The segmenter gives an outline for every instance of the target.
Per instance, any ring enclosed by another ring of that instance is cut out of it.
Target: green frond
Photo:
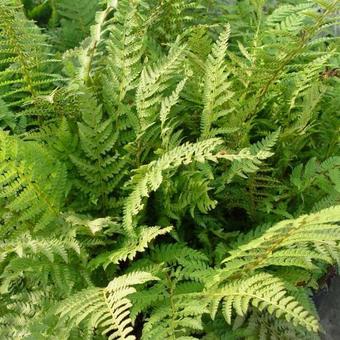
[[[132,300],[134,304],[132,312],[135,317],[140,313],[146,313],[151,316],[147,319],[144,329],[142,338],[149,339],[153,339],[157,334],[161,334],[167,338],[179,338],[189,336],[194,332],[203,331],[202,316],[208,312],[206,306],[208,302],[196,299],[195,293],[202,291],[203,287],[202,281],[205,271],[209,270],[208,261],[207,257],[202,253],[183,244],[177,243],[172,244],[164,244],[156,247],[150,251],[149,259],[146,261],[141,260],[136,262],[132,268],[140,268],[140,270],[149,270],[162,279],[147,290],[142,290],[132,295]]]
[[[108,52],[106,59],[108,64],[109,73],[104,76],[105,86],[109,86],[115,105],[119,107],[129,91],[136,88],[138,78],[142,69],[141,60],[144,48],[145,31],[146,29],[139,12],[139,1],[132,2],[130,1],[119,1],[113,20],[112,25],[109,29],[109,39],[107,48]],[[109,83],[113,81],[113,85]]]
[[[213,187],[212,184],[214,178],[213,173],[213,168],[208,164],[197,163],[184,170],[177,176],[173,179],[163,182],[162,189],[162,193],[165,197],[163,201],[166,214],[172,218],[179,219],[188,211],[190,212],[191,216],[196,216],[197,210],[202,213],[207,213],[216,207],[217,201],[212,196]]]
[[[96,13],[95,18],[95,23],[91,26],[90,31],[90,37],[84,42],[84,46],[77,50],[76,54],[80,64],[77,70],[77,75],[75,79],[73,79],[72,86],[78,89],[78,85],[79,87],[86,86],[91,84],[95,71],[98,67],[98,59],[100,59],[104,49],[105,51],[105,45],[103,48],[103,36],[107,31],[107,30],[110,25],[110,16],[117,5],[117,1],[108,1],[105,9]]]
[[[67,190],[67,178],[66,169],[63,163],[54,159],[42,146],[37,143],[31,142],[22,142],[13,137],[8,136],[5,132],[0,132],[0,153],[1,175],[0,179],[1,193],[0,197],[2,205],[7,212],[7,223],[13,227],[19,228],[25,224],[32,224],[33,230],[38,230],[46,228],[52,224],[61,223],[61,210]]]
[[[90,26],[94,23],[96,10],[98,9],[98,0],[77,0],[71,4],[68,0],[58,0],[56,3],[56,12],[60,19],[61,27],[60,36],[61,34],[61,42],[62,48],[73,48],[84,39],[87,37],[90,32]]]
[[[217,146],[221,144],[220,139],[209,139],[193,144],[187,143],[167,152],[159,159],[137,169],[135,174],[132,178],[130,184],[134,189],[128,197],[124,206],[124,215],[123,224],[125,229],[131,231],[133,227],[133,223],[134,217],[143,209],[143,205],[142,201],[144,197],[148,197],[149,193],[158,189],[162,182],[162,173],[167,170],[178,168],[181,164],[186,165],[196,161],[201,162],[208,160],[216,161],[217,157],[213,153]]]
[[[257,171],[262,161],[272,156],[273,152],[270,151],[276,143],[280,134],[280,130],[272,133],[268,136],[262,140],[252,145],[248,148],[242,149],[239,153],[235,155],[231,155],[227,153],[220,153],[219,157],[224,158],[228,160],[232,160],[233,162],[230,168],[225,176],[226,178],[226,182],[228,183],[237,175],[244,178],[247,178],[247,173],[253,173]]]
[[[272,13],[267,19],[266,23],[271,29],[279,31],[282,33],[284,32],[293,33],[299,32],[304,26],[305,17],[304,12],[312,8],[312,6],[309,2],[296,5],[285,5],[281,6]]]
[[[152,253],[151,256],[152,261],[159,263],[166,263],[170,264],[175,263],[184,259],[188,259],[199,262],[207,262],[207,256],[201,252],[191,248],[179,243],[174,244],[166,244],[156,247],[155,248]]]
[[[48,92],[61,77],[54,73],[53,64],[57,61],[51,56],[45,37],[36,25],[25,17],[22,6],[13,5],[12,1],[6,0],[0,3],[0,30],[1,34],[0,43],[1,68],[0,69],[0,97],[7,102],[9,106],[16,107],[22,104],[28,103],[37,96]]]
[[[135,238],[125,238],[118,244],[117,249],[106,253],[103,253],[99,256],[95,258],[91,261],[90,266],[95,267],[102,265],[106,267],[110,264],[117,264],[122,261],[126,261],[127,259],[132,260],[134,259],[138,252],[143,252],[147,249],[149,245],[156,237],[169,233],[172,229],[172,227],[167,227],[163,228],[157,227],[144,227],[142,226],[135,229]]]
[[[158,279],[148,273],[142,272],[136,272],[125,275],[113,279],[105,288],[89,288],[71,297],[64,301],[56,311],[62,317],[61,322],[65,322],[70,327],[75,327],[84,322],[88,323],[93,328],[100,328],[102,334],[108,336],[108,339],[124,339],[131,340],[136,338],[132,334],[131,320],[129,314],[131,303],[127,296],[137,291],[133,286]]]
[[[265,339],[269,337],[274,340],[288,340],[292,339],[311,340],[320,340],[319,335],[309,331],[302,327],[292,325],[291,323],[286,320],[282,319],[279,320],[271,315],[262,313],[257,311],[253,311],[250,317],[247,327],[247,334],[251,334],[252,339]],[[285,329],[284,334],[282,333],[282,329]]]
[[[339,0],[274,1],[252,0],[229,1],[186,0],[0,0],[0,339],[17,340],[71,340],[138,339],[267,340],[318,339],[321,331],[313,295],[340,266],[340,176],[338,116],[340,83],[338,35]]]
[[[201,138],[213,137],[210,133],[214,123],[216,123],[217,119],[222,117],[229,113],[228,108],[226,105],[234,93],[229,89],[231,85],[228,79],[227,69],[225,59],[230,33],[230,27],[228,24],[220,35],[218,41],[213,45],[211,54],[208,56],[205,67],[205,76],[204,85],[203,102],[204,106],[201,118]]]
[[[183,80],[179,82],[175,90],[171,94],[171,95],[163,98],[161,103],[161,107],[159,115],[161,123],[161,132],[162,144],[163,148],[167,149],[170,143],[170,140],[173,132],[173,128],[171,122],[169,118],[172,107],[176,105],[179,100],[180,94],[184,87],[186,83],[187,79],[183,79]]]
[[[314,212],[331,206],[339,203],[340,199],[340,189],[339,185],[340,181],[340,168],[339,157],[331,157],[320,163],[316,158],[311,158],[305,165],[301,164],[294,168],[290,177],[290,181],[293,186],[293,190],[307,203],[301,205],[302,207],[307,204],[307,208],[311,208]],[[311,201],[313,205],[308,206],[309,201]],[[316,209],[319,205],[320,209]]]
[[[141,290],[131,295],[132,306],[131,311],[131,317],[134,321],[138,315],[143,312],[147,311],[154,306],[161,302],[164,297],[164,289],[163,285],[158,282],[152,287],[146,290]]]
[[[11,111],[6,102],[1,98],[0,99],[0,127],[1,129],[5,129],[8,127],[12,129],[14,129],[16,124],[16,119],[14,113],[12,112]]]
[[[339,237],[340,237],[338,224],[340,213],[340,206],[336,206],[308,215],[303,215],[296,219],[282,221],[271,227],[269,227],[256,238],[244,244],[236,245],[236,249],[230,251],[230,256],[223,261],[227,266],[234,261],[245,260],[244,265],[236,270],[252,270],[272,265],[283,266],[287,265],[313,269],[313,261],[334,262],[333,253],[338,247]],[[325,249],[321,250],[319,246],[326,246],[334,250],[331,252]]]
[[[75,286],[81,286],[81,283],[88,279],[88,277],[85,272],[76,274],[75,270],[80,269],[79,266],[72,264],[66,264],[62,261],[58,261],[56,260],[52,262],[46,258],[40,258],[34,254],[26,257],[16,257],[9,261],[1,275],[2,281],[0,288],[2,294],[10,292],[12,286],[19,283],[25,278],[29,283],[31,281],[39,283],[40,289],[45,289],[51,285],[53,285],[57,291],[56,298],[61,298],[70,294]],[[36,287],[28,287],[29,288],[33,289]]]
[[[32,320],[35,315],[39,315],[41,312],[41,307],[54,299],[53,294],[49,289],[42,290],[40,289],[36,289],[32,291],[27,291],[21,287],[20,291],[12,293],[11,298],[2,294],[0,300],[4,307],[6,303],[7,313],[3,314],[3,309],[0,313],[0,337],[12,340],[27,337],[31,335],[30,327],[33,323]]]
[[[174,82],[174,78],[179,76],[179,74],[175,72],[178,71],[179,67],[183,62],[185,54],[184,52],[186,47],[185,45],[179,46],[179,42],[174,43],[166,57],[155,65],[149,66],[145,66],[141,74],[141,78],[136,93],[136,104],[138,117],[140,125],[140,133],[144,132],[147,127],[152,124],[155,117],[155,108],[161,100],[161,95],[169,86],[171,81]]]
[[[108,196],[114,190],[115,186],[119,184],[125,162],[123,159],[119,159],[119,154],[115,149],[118,135],[114,130],[114,124],[111,118],[104,118],[102,110],[93,95],[84,89],[84,93],[80,95],[79,105],[83,119],[78,124],[78,128],[80,149],[77,153],[70,156],[79,173],[80,177],[76,184],[79,189],[87,196],[94,207],[109,207]]]
[[[151,28],[150,26],[151,33],[158,40],[162,42],[167,41],[172,42],[178,35],[182,34],[185,30],[195,19],[195,15],[199,14],[202,7],[199,1],[193,0],[167,0],[160,2],[157,0],[148,0],[146,7],[150,13],[149,7],[154,9],[154,13]]]
[[[76,254],[80,254],[80,247],[77,241],[73,239],[65,239],[65,240],[53,238],[32,238],[32,236],[28,234],[24,234],[19,237],[14,238],[7,241],[3,241],[0,245],[1,253],[1,257],[0,259],[5,260],[11,253],[15,253],[19,257],[26,257],[29,255],[35,255],[40,254],[46,257],[49,261],[54,262],[56,256],[64,262],[67,263],[69,262],[69,258],[68,251],[73,250]]]
[[[195,339],[194,337],[186,335],[191,333],[187,331],[193,331],[198,332],[203,330],[203,325],[201,319],[202,314],[206,313],[207,311],[206,307],[199,301],[188,301],[178,299],[174,304],[174,309],[172,309],[167,306],[162,308],[156,309],[151,317],[147,321],[144,327],[143,332],[142,339],[154,339],[159,336],[170,339]]]
[[[305,68],[298,72],[295,77],[296,79],[295,83],[294,90],[289,101],[289,108],[290,112],[297,104],[297,101],[299,97],[303,95],[306,91],[309,88],[319,80],[321,71],[325,68],[325,66],[330,58],[331,58],[331,54],[329,53],[318,58],[312,61],[305,66]]]
[[[294,297],[288,295],[284,283],[279,279],[269,274],[262,273],[254,275],[250,278],[238,281],[234,283],[226,285],[216,292],[206,292],[209,296],[219,298],[222,302],[222,311],[226,321],[230,324],[232,319],[233,311],[238,315],[243,316],[248,312],[250,304],[260,311],[266,310],[271,314],[278,318],[283,317],[288,321],[302,326],[311,331],[317,332],[319,329],[319,324],[317,319],[302,307]]]
[[[78,136],[71,127],[70,123],[64,116],[62,119],[45,126],[40,129],[39,132],[29,134],[29,140],[44,141],[48,147],[51,153],[53,153],[57,157],[62,160],[67,164],[70,160],[70,158],[75,152],[78,145]]]

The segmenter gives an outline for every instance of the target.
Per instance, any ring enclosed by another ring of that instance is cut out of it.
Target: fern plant
[[[338,130],[339,50],[333,28],[338,20],[339,3],[334,0],[297,2],[249,1],[228,2],[204,0],[183,1],[121,0],[70,2],[65,0],[29,1],[5,0],[0,5],[0,330],[0,338],[11,339],[220,339],[319,339],[322,328],[312,297],[329,269],[340,264],[339,155]]]
[[[1,76],[0,81],[1,89],[1,98],[6,101],[11,106],[17,106],[28,103],[36,98],[40,95],[49,92],[60,76],[54,73],[52,64],[58,61],[49,54],[49,49],[44,36],[36,25],[31,21],[27,20],[21,7],[14,1],[5,1],[1,3],[0,14],[1,24],[0,29],[1,33]]]
[[[57,42],[63,50],[64,49],[73,48],[86,38],[90,32],[90,28],[95,19],[95,14],[98,8],[98,1],[91,0],[89,1],[79,1],[75,3],[71,3],[67,1],[61,1],[59,0],[51,3],[52,9],[56,12],[51,15],[57,16],[60,21],[60,34],[57,30],[57,34],[61,36]]]

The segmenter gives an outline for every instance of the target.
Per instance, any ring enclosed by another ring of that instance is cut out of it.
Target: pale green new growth
[[[236,339],[241,340],[319,340],[321,329],[316,308],[311,297],[340,264],[340,176],[338,116],[340,84],[336,25],[339,19],[339,0],[284,1],[134,0],[24,0],[2,0],[0,4],[0,339],[113,340],[194,340]]]

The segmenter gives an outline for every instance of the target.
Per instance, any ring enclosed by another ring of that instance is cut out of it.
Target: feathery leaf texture
[[[49,54],[49,48],[46,42],[46,38],[38,27],[31,21],[26,18],[23,12],[22,6],[14,5],[12,1],[6,0],[1,2],[0,7],[0,30],[1,34],[0,43],[1,66],[0,71],[0,97],[4,100],[11,106],[17,106],[22,104],[31,102],[39,95],[48,92],[53,84],[62,78],[53,72],[53,64],[57,61]]]
[[[85,320],[93,328],[99,327],[103,335],[107,334],[109,339],[122,339],[131,340],[136,338],[132,334],[131,320],[129,316],[129,311],[131,304],[128,296],[137,290],[132,286],[158,279],[148,273],[142,272],[135,272],[129,274],[123,275],[114,279],[104,288],[90,288],[79,293],[71,297],[62,303],[57,312],[62,318],[66,318],[71,327],[77,326]]]
[[[225,116],[228,112],[227,108],[225,105],[233,94],[229,89],[230,85],[228,81],[228,77],[225,60],[226,50],[227,52],[228,41],[230,34],[230,26],[228,25],[220,35],[218,40],[212,48],[212,52],[208,57],[205,67],[206,69],[203,99],[204,106],[201,119],[201,134],[202,138],[213,137],[211,136],[212,124],[219,118]]]
[[[124,208],[124,214],[123,225],[126,230],[131,231],[133,227],[133,219],[143,208],[142,200],[149,195],[149,193],[158,189],[162,182],[162,173],[167,170],[177,168],[181,165],[187,165],[193,162],[203,162],[206,160],[217,161],[217,157],[214,153],[215,148],[220,145],[222,141],[216,138],[214,139],[210,139],[192,144],[188,143],[173,149],[166,153],[159,159],[137,169],[131,180],[130,185],[133,189],[126,201]]]
[[[34,142],[24,142],[10,136],[4,132],[0,132],[0,149],[1,171],[0,183],[1,189],[1,202],[8,213],[8,223],[13,227],[19,228],[27,223],[33,223],[35,230],[46,228],[52,224],[61,223],[61,218],[60,214],[67,188],[67,176],[66,169],[63,163],[55,159],[40,145]]]
[[[339,83],[339,54],[337,24],[339,20],[339,0],[314,0],[296,4],[292,1],[262,1],[159,0],[1,0],[0,8],[0,339],[136,339],[318,339],[320,324],[311,295],[340,264],[340,173],[338,133]]]

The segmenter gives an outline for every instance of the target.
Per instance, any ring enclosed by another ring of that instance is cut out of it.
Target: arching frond
[[[130,274],[124,275],[114,279],[104,288],[90,288],[79,293],[71,297],[62,303],[57,312],[61,316],[62,320],[67,322],[72,327],[78,326],[82,322],[88,323],[92,328],[99,327],[103,335],[107,335],[109,339],[126,339],[131,340],[136,338],[132,334],[131,320],[129,316],[129,310],[132,304],[127,296],[137,291],[133,286],[157,279],[153,276],[147,273],[141,272],[135,272]]]
[[[48,92],[61,77],[54,73],[53,65],[56,61],[50,54],[48,46],[46,42],[46,38],[35,24],[27,19],[24,14],[22,7],[13,1],[7,0],[1,2],[0,7],[0,30],[1,34],[0,43],[0,55],[1,59],[0,78],[0,97],[7,102],[9,106],[17,107],[35,100],[37,96]]]

